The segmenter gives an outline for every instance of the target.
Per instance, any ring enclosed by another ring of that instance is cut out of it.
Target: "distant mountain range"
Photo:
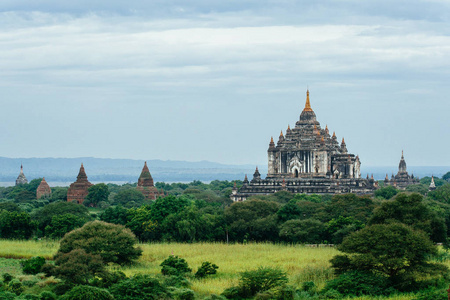
[[[0,157],[0,185],[13,185],[20,171],[20,165],[23,164],[25,174],[29,181],[34,178],[45,177],[50,184],[57,185],[67,185],[76,179],[81,163],[84,164],[90,182],[113,182],[122,183],[129,182],[133,183],[137,181],[144,164],[144,160],[121,159],[108,159],[87,157],[75,158],[12,158]],[[155,182],[190,182],[197,179],[206,182],[214,180],[243,180],[246,173],[251,180],[255,165],[229,165],[206,161],[197,162],[162,160],[146,160]],[[442,167],[412,166],[407,169],[416,176],[422,177],[434,175],[440,177],[450,170],[446,165]],[[374,174],[375,179],[384,179],[386,173],[390,176],[398,170],[396,166],[388,166],[386,167],[363,167],[362,176]],[[263,178],[267,171],[267,167],[265,163],[258,166]]]

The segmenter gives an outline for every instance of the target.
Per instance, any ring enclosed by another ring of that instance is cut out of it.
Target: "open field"
[[[208,279],[200,280],[192,279],[192,289],[201,296],[212,294],[219,294],[225,289],[237,284],[239,276],[239,272],[254,269],[260,266],[268,266],[280,268],[288,273],[290,284],[299,287],[303,281],[314,281],[319,288],[323,287],[326,280],[332,279],[333,275],[330,268],[329,259],[339,253],[335,248],[325,247],[314,248],[297,245],[281,245],[266,243],[235,244],[209,243],[186,244],[172,243],[157,243],[140,245],[144,251],[143,255],[135,265],[126,267],[119,267],[113,268],[122,271],[129,276],[137,273],[154,274],[160,274],[160,263],[171,254],[185,258],[194,273],[204,260],[219,265],[218,274]],[[13,258],[26,258],[38,255],[50,258],[58,250],[58,242],[50,241],[18,241],[0,240],[0,257]],[[386,298],[382,297],[377,299],[405,300],[413,299],[415,295],[403,295]],[[352,298],[355,299],[376,299],[371,297]],[[6,272],[0,265],[0,273]]]

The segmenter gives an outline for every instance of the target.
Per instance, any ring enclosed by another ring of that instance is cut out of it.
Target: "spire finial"
[[[274,143],[273,138],[272,136],[271,139],[270,143]]]
[[[283,131],[281,129],[280,133],[280,137],[283,137]]]
[[[336,138],[336,136],[335,132],[333,132],[333,136],[331,137]]]
[[[288,126],[288,130],[291,130],[290,127],[289,123]]]
[[[307,96],[304,110],[302,111],[313,111],[310,104],[309,93],[309,89],[307,89]]]
[[[342,139],[342,144],[345,144],[344,137]]]
[[[402,151],[402,157],[400,158],[404,159],[403,148]]]

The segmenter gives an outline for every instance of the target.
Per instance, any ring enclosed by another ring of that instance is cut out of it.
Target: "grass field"
[[[330,268],[329,260],[339,252],[335,248],[325,247],[314,248],[297,245],[279,245],[267,243],[234,244],[212,243],[180,244],[176,243],[157,243],[153,244],[141,244],[140,247],[144,250],[143,255],[136,264],[126,267],[119,267],[113,268],[122,271],[129,276],[138,273],[155,275],[160,273],[160,263],[171,254],[185,258],[194,273],[204,260],[219,265],[218,274],[208,279],[201,280],[191,279],[193,290],[199,295],[219,294],[225,289],[237,284],[240,272],[247,270],[255,269],[260,266],[267,266],[280,268],[288,273],[290,284],[296,287],[300,286],[303,281],[314,281],[319,288],[324,287],[325,281],[333,278],[333,274]],[[0,257],[7,258],[27,258],[39,255],[50,259],[58,248],[58,242],[50,241],[18,241],[0,240]],[[413,299],[415,295],[400,295],[387,298],[360,297],[352,299],[380,299],[403,300]],[[0,273],[6,272],[0,265]],[[5,264],[5,259],[0,264]]]

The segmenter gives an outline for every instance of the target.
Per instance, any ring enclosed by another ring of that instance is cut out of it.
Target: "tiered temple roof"
[[[147,200],[154,200],[158,198],[159,197],[164,197],[164,193],[163,191],[159,192],[157,188],[154,185],[153,179],[151,175],[148,167],[146,161],[142,170],[142,171],[138,180],[137,189],[137,190],[142,192],[144,196]]]
[[[84,200],[88,193],[88,188],[93,185],[93,184],[89,182],[84,168],[83,164],[81,164],[80,170],[76,181],[70,185],[70,186],[67,192],[67,201],[70,202],[75,202],[81,204],[82,204]]]
[[[238,191],[234,190],[231,198],[235,201],[245,200],[248,196],[261,194],[261,195],[273,193],[281,190],[285,190],[296,193],[344,193],[351,192],[361,194],[372,193],[377,184],[374,179],[362,179],[360,172],[360,161],[358,156],[348,152],[344,137],[340,145],[335,133],[330,137],[328,126],[323,129],[317,120],[316,115],[311,106],[309,89],[306,94],[306,103],[294,128],[288,127],[285,134],[281,132],[276,146],[272,137],[269,144],[268,153],[268,173],[266,178],[262,180],[258,170],[256,170],[253,178],[248,184],[244,179],[244,186]]]
[[[389,181],[387,173],[384,181],[385,185],[395,186],[396,188],[404,190],[409,185],[418,184],[420,179],[416,178],[415,178],[413,174],[409,175],[407,171],[406,160],[405,162],[404,156],[403,149],[402,151],[402,155],[399,163],[398,172],[394,177],[393,173],[390,180]]]
[[[36,195],[37,199],[39,199],[43,197],[46,197],[51,195],[51,189],[47,182],[46,181],[44,177],[41,182],[36,191]]]

